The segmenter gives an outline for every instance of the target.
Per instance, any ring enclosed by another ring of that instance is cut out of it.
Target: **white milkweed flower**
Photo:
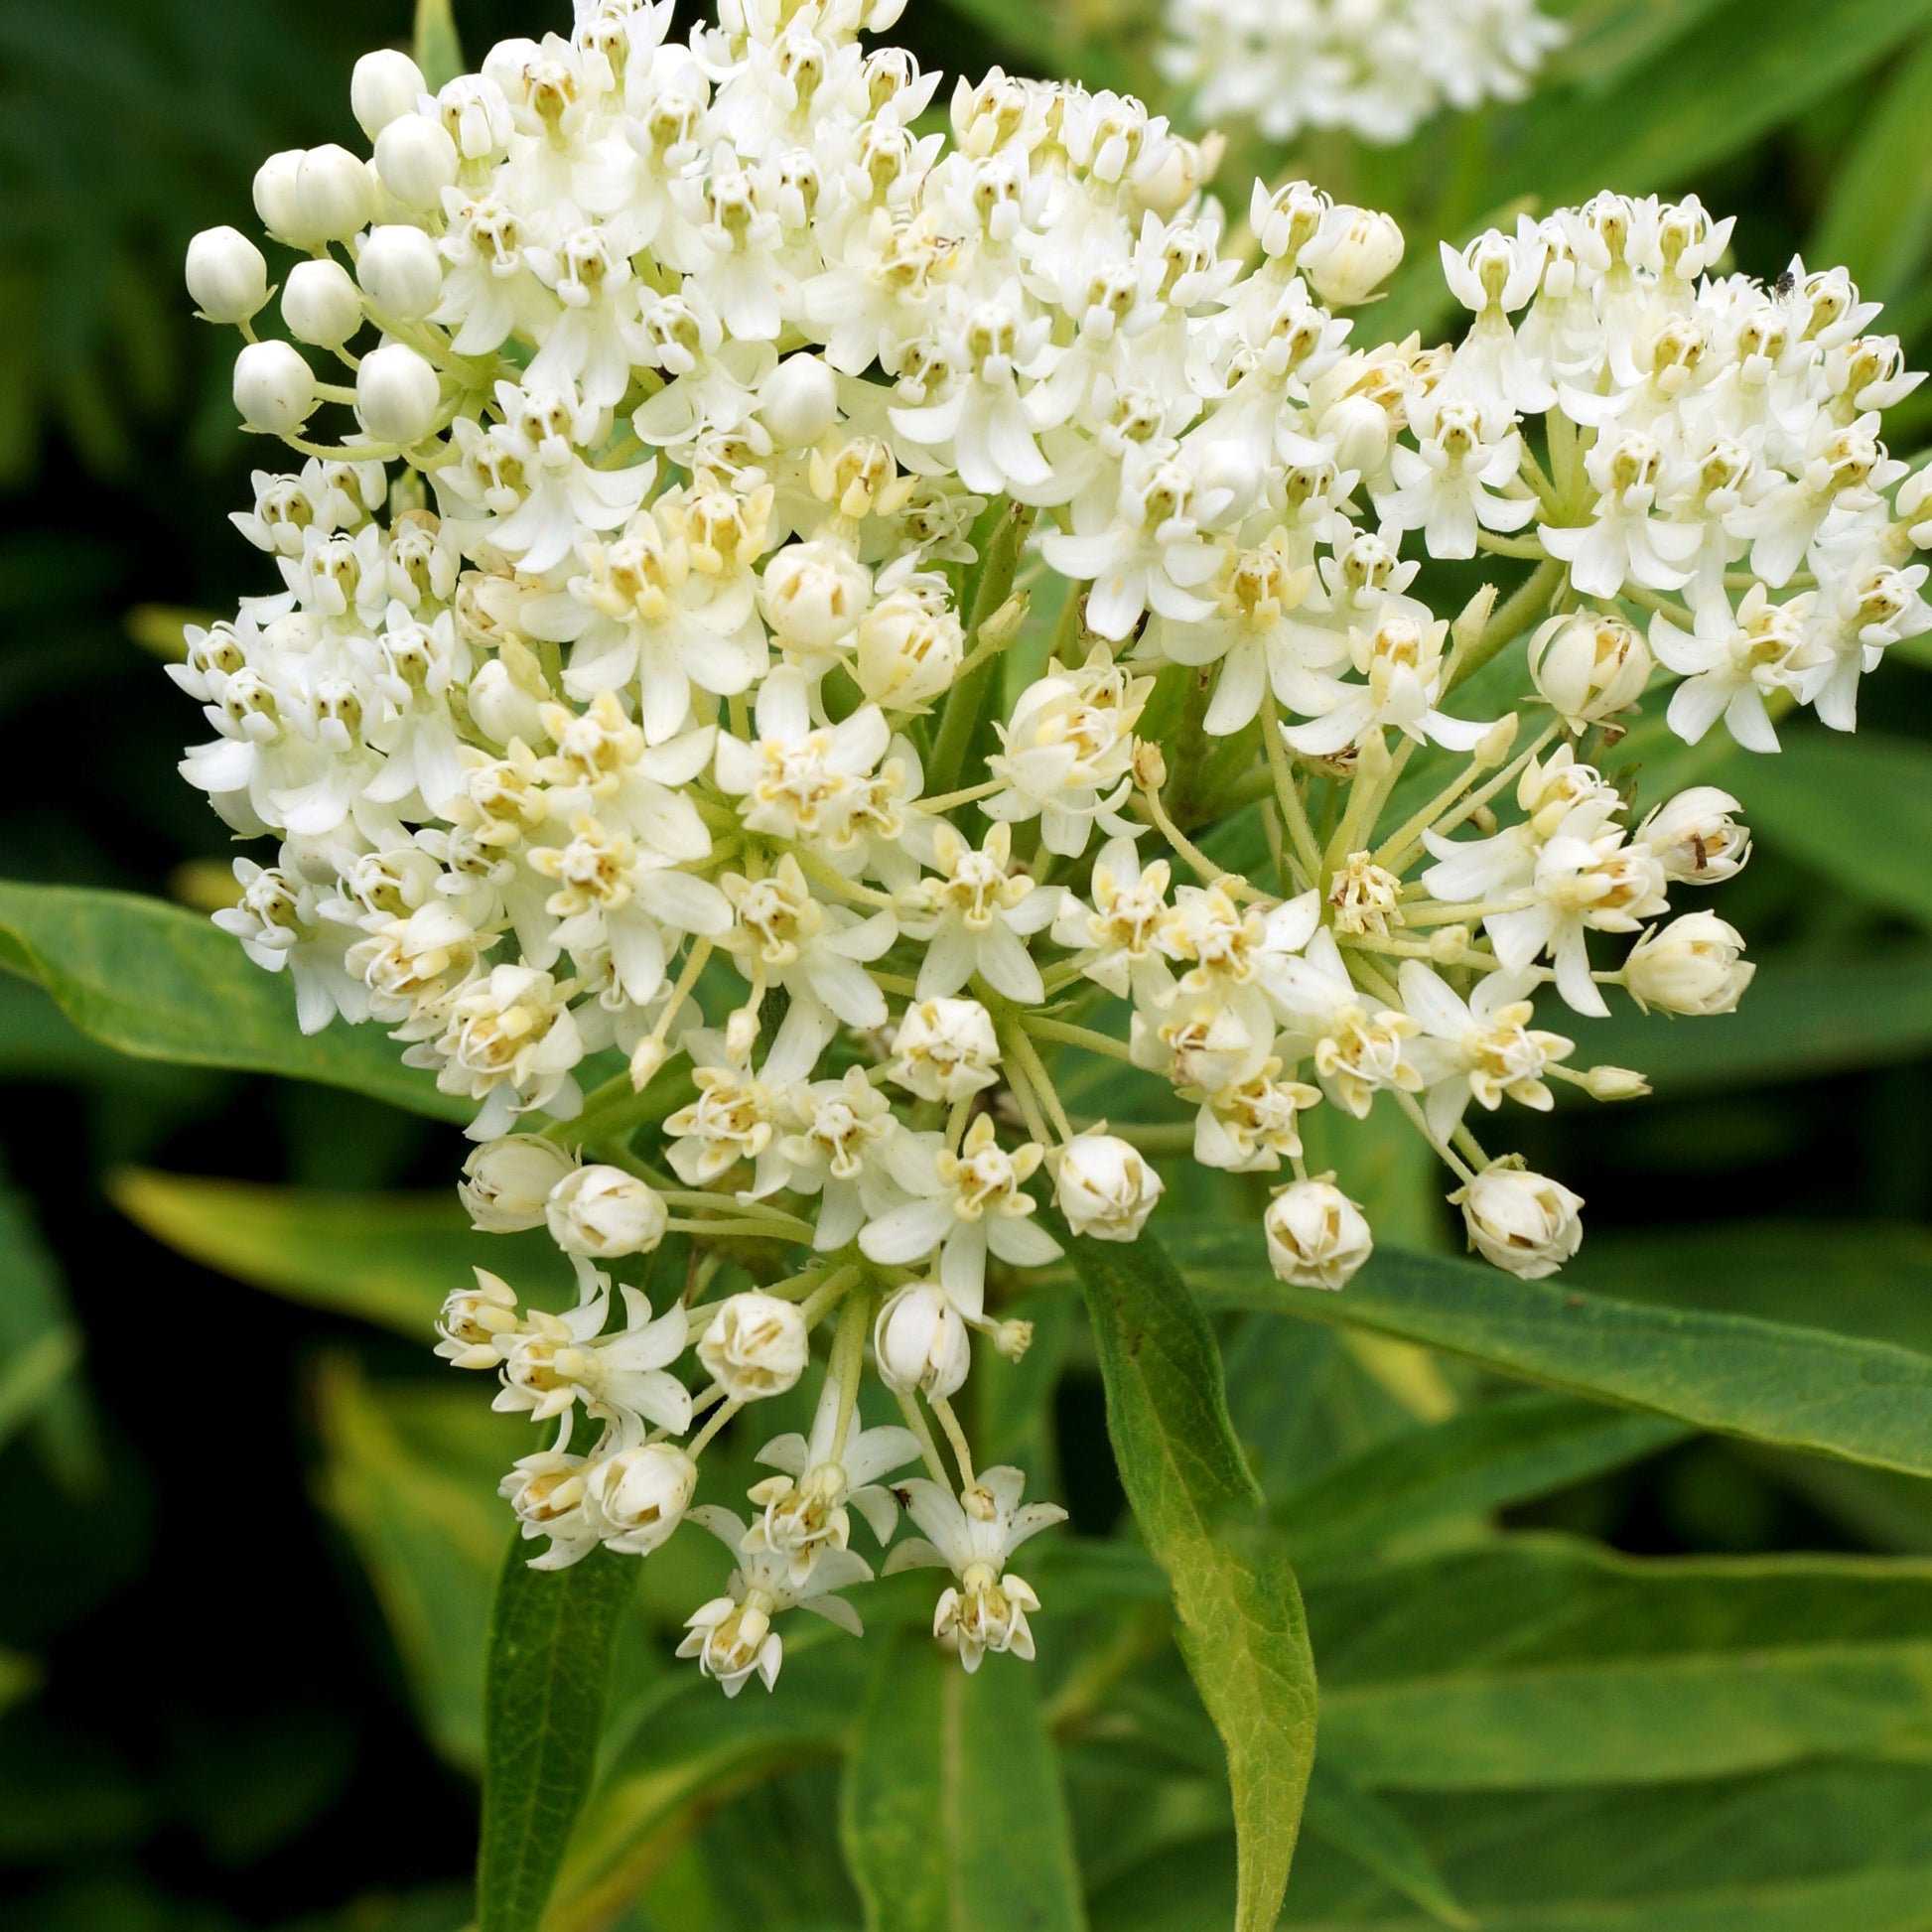
[[[499,1277],[479,1267],[474,1270],[475,1286],[454,1290],[446,1299],[438,1317],[436,1354],[459,1367],[469,1369],[494,1368],[501,1362],[501,1338],[515,1335],[522,1326],[514,1291]]]
[[[700,1363],[732,1401],[763,1400],[795,1386],[809,1359],[808,1331],[797,1305],[763,1293],[748,1292],[730,1296],[719,1307],[696,1346]]]
[[[1641,695],[1652,671],[1652,659],[1641,634],[1623,619],[1587,611],[1554,618],[1539,627],[1529,643],[1528,662],[1537,689],[1572,731],[1612,718],[1629,709]]]
[[[965,998],[926,998],[907,1007],[893,1035],[891,1078],[923,1100],[953,1104],[995,1085],[999,1077],[1000,1047],[992,1017],[979,1001]]]
[[[979,848],[974,848],[949,824],[941,823],[934,834],[935,879],[901,895],[900,929],[927,944],[917,984],[920,1001],[956,995],[976,973],[996,992],[1023,1005],[1037,1005],[1043,998],[1043,983],[1024,941],[1054,921],[1061,895],[1012,868],[1012,827],[1003,821],[993,825]]]
[[[1640,824],[1634,837],[1657,855],[1666,877],[1677,884],[1711,885],[1731,878],[1743,868],[1751,849],[1750,832],[1730,815],[1741,808],[1735,796],[1716,786],[1693,786],[1652,810]]]
[[[1065,1519],[1066,1511],[1053,1503],[1021,1504],[1026,1476],[1019,1468],[1000,1466],[984,1470],[959,1498],[926,1478],[910,1478],[898,1486],[907,1512],[924,1536],[896,1546],[885,1565],[888,1575],[913,1567],[949,1568],[957,1582],[942,1592],[935,1610],[934,1635],[955,1645],[966,1672],[976,1672],[987,1651],[1009,1651],[1031,1662],[1035,1650],[1027,1614],[1041,1607],[1029,1584],[1007,1569],[1015,1551],[1033,1535]]]
[[[911,1283],[894,1292],[882,1306],[875,1324],[874,1345],[881,1378],[891,1387],[906,1395],[918,1388],[933,1396],[948,1397],[962,1387],[970,1368],[970,1343],[964,1320],[944,1290],[933,1282]]]
[[[551,1194],[577,1168],[577,1159],[560,1144],[542,1135],[521,1134],[503,1137],[476,1147],[467,1158],[459,1193],[475,1227],[483,1232],[509,1232],[544,1226]]]
[[[1055,1203],[1074,1233],[1110,1241],[1133,1241],[1141,1233],[1166,1186],[1158,1173],[1131,1144],[1104,1131],[1104,1125],[1078,1134],[1048,1154],[1046,1163],[1055,1182]]]
[[[1639,1004],[1675,1014],[1709,1016],[1732,1011],[1754,974],[1755,966],[1742,957],[1744,940],[1734,928],[1708,910],[1678,916],[1659,931],[1647,932],[1627,957],[1623,970],[1625,984]]]
[[[1343,1288],[1369,1257],[1373,1246],[1371,1231],[1358,1206],[1338,1189],[1330,1176],[1297,1180],[1272,1198],[1263,1220],[1270,1264],[1278,1277],[1289,1284],[1334,1291]]]
[[[1462,1208],[1470,1245],[1495,1265],[1525,1280],[1541,1280],[1556,1272],[1580,1249],[1582,1198],[1559,1182],[1516,1167],[1498,1164],[1473,1176],[1449,1199]]]
[[[697,1464],[683,1449],[669,1443],[629,1444],[593,1459],[584,1477],[586,1505],[607,1545],[621,1554],[647,1555],[668,1540],[689,1507],[698,1476]]]
[[[660,1244],[666,1231],[667,1210],[660,1196],[642,1179],[608,1165],[579,1166],[556,1183],[546,1198],[544,1212],[549,1234],[563,1252],[603,1261],[652,1251]]]

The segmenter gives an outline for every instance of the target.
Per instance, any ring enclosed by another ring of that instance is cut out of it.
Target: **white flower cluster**
[[[1251,122],[1269,141],[1288,142],[1306,129],[1342,129],[1369,143],[1399,144],[1444,106],[1467,113],[1489,99],[1523,98],[1548,53],[1566,37],[1560,24],[1537,11],[1536,0],[1167,0],[1161,65],[1170,79],[1190,90],[1194,112],[1204,123]]]
[[[1134,1241],[1165,1191],[1155,1153],[1281,1181],[1256,1237],[1285,1281],[1339,1289],[1372,1247],[1361,1210],[1303,1160],[1304,1111],[1399,1109],[1450,1169],[1472,1247],[1520,1277],[1552,1273],[1579,1245],[1578,1197],[1476,1144],[1466,1111],[1551,1106],[1553,1080],[1613,1100],[1643,1090],[1633,1072],[1567,1067],[1572,1041],[1533,1023],[1540,990],[1593,1015],[1608,984],[1677,1015],[1727,1012],[1751,974],[1729,925],[1670,898],[1734,874],[1749,851],[1727,792],[1695,786],[1635,823],[1591,759],[1662,686],[1687,737],[1722,715],[1749,746],[1794,702],[1848,726],[1858,679],[1895,638],[1926,626],[1922,475],[1896,491],[1874,413],[1912,384],[1843,274],[1713,279],[1726,231],[1699,209],[1609,197],[1445,258],[1474,322],[1458,347],[1352,346],[1347,319],[1401,257],[1394,223],[1294,185],[1252,197],[1257,266],[1225,254],[1199,152],[1131,99],[992,75],[951,95],[951,138],[914,132],[936,79],[857,39],[894,0],[725,0],[722,25],[670,41],[668,0],[581,0],[572,37],[507,43],[432,96],[405,56],[368,56],[352,87],[372,162],[333,147],[274,157],[256,181],[264,227],[300,257],[280,288],[286,340],[258,338],[268,265],[233,229],[197,238],[188,281],[203,314],[241,329],[237,406],[308,459],[235,520],[283,583],[192,642],[177,676],[214,730],[182,766],[239,835],[279,840],[219,922],[295,986],[303,1026],[374,1020],[476,1113],[465,1199],[479,1229],[544,1228],[577,1270],[578,1306],[551,1313],[487,1272],[449,1299],[440,1351],[558,1435],[504,1483],[542,1565],[654,1548],[689,1514],[732,1546],[737,1567],[685,1646],[731,1692],[779,1668],[775,1615],[799,1605],[853,1627],[851,1512],[886,1544],[902,1503],[923,1535],[887,1559],[950,1568],[935,1626],[971,1666],[990,1648],[1031,1654],[1034,1592],[1006,1564],[1057,1510],[1022,1504],[1014,1470],[978,1471],[952,1405],[983,1340],[1017,1360],[1031,1330],[995,1312],[1016,1276],[1060,1260],[1040,1194],[1076,1236]],[[804,1378],[831,1334],[813,1430],[769,1443],[750,1521],[695,1499],[700,1453],[733,1415]],[[1539,567],[1500,608],[1488,590],[1449,622],[1419,596],[1409,534],[1430,557],[1533,556]],[[1452,688],[1526,633],[1537,698],[1489,723],[1444,709]],[[1061,1093],[1076,1063],[1149,1091],[1165,1121],[1079,1118]],[[1201,849],[1247,840],[1265,888]],[[869,1372],[904,1426],[860,1423]],[[1592,965],[1592,933],[1634,939],[1619,965]]]

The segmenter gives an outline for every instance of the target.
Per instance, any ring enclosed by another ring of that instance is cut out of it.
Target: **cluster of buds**
[[[1256,1245],[1286,1282],[1340,1290],[1373,1248],[1363,1212],[1303,1157],[1304,1113],[1399,1111],[1443,1161],[1474,1250],[1520,1277],[1552,1273],[1579,1247],[1578,1196],[1477,1142],[1470,1118],[1644,1090],[1634,1072],[1581,1066],[1537,1006],[1723,1014],[1750,978],[1732,927],[1673,903],[1746,862],[1736,799],[1699,785],[1638,814],[1601,761],[1639,705],[1768,750],[1775,714],[1807,701],[1838,728],[1888,642],[1923,628],[1927,483],[1885,456],[1875,413],[1914,382],[1843,273],[1717,277],[1727,228],[1697,207],[1605,197],[1445,258],[1474,322],[1458,346],[1352,345],[1349,319],[1402,254],[1394,223],[1296,184],[1253,193],[1254,266],[1226,251],[1202,153],[1132,99],[994,74],[951,95],[951,137],[919,132],[937,77],[857,36],[891,24],[892,0],[724,1],[721,24],[672,41],[669,0],[580,0],[572,35],[506,43],[435,94],[399,53],[363,60],[351,95],[373,159],[333,147],[273,158],[256,183],[262,224],[294,261],[270,341],[266,258],[231,229],[197,238],[188,279],[202,313],[242,330],[236,404],[305,461],[260,477],[238,527],[280,575],[173,667],[213,730],[182,766],[238,835],[278,846],[241,862],[224,928],[294,986],[303,1027],[373,1022],[475,1113],[465,1199],[480,1230],[545,1229],[577,1274],[577,1304],[557,1313],[486,1271],[449,1299],[441,1351],[554,1434],[503,1485],[544,1566],[655,1549],[689,1515],[730,1545],[736,1565],[685,1647],[730,1692],[779,1669],[778,1616],[800,1606],[854,1628],[855,1512],[897,1565],[949,1568],[934,1626],[965,1660],[1030,1649],[1035,1593],[1007,1562],[1057,1510],[1024,1503],[1015,1471],[979,1469],[953,1404],[980,1354],[1018,1359],[1031,1333],[1000,1307],[1074,1236],[1130,1243],[1159,1218],[1165,1154],[1253,1179]],[[702,1452],[732,1418],[820,1374],[813,1428],[769,1442],[750,1517],[697,1499]],[[1425,559],[1527,558],[1527,584],[1439,616],[1417,581]],[[1535,698],[1462,716],[1509,645],[1525,652]]]

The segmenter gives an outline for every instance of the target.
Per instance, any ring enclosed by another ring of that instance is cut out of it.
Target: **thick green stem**
[[[990,655],[961,677],[947,697],[937,742],[926,774],[928,788],[937,794],[959,789],[961,778],[997,664],[997,655]],[[1032,506],[1010,503],[992,534],[971,609],[968,630],[969,649],[977,644],[988,621],[1010,597],[1020,558],[1037,512]]]

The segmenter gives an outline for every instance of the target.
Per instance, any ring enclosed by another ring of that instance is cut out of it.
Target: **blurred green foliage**
[[[172,765],[194,723],[128,625],[136,606],[216,607],[258,583],[258,562],[225,527],[253,453],[232,430],[222,342],[189,323],[177,265],[195,228],[245,216],[252,166],[271,149],[345,135],[353,55],[409,33],[405,0],[101,0],[86,8],[0,5],[0,706],[11,754],[0,840],[12,886],[0,887],[0,1924],[20,1932],[448,1932],[468,1923],[488,1604],[508,1535],[492,1486],[522,1438],[427,1358],[425,1314],[479,1248],[448,1196],[459,1148],[444,1106],[369,1036],[306,1043],[197,913],[106,898],[102,888],[194,901],[224,841]],[[1527,1932],[1921,1932],[1932,1923],[1932,653],[1895,650],[1856,742],[1800,732],[1744,785],[1761,851],[1726,902],[1764,965],[1735,1019],[1674,1030],[1652,1102],[1526,1123],[1526,1154],[1589,1197],[1591,1246],[1547,1292],[1415,1263],[1316,1308],[1181,1231],[1174,1247],[1216,1312],[1232,1428],[1303,1580],[1324,1725],[1287,1923],[1395,1929],[1472,1922]],[[1226,1925],[1236,1882],[1226,1758],[1170,1641],[1165,1580],[1121,1529],[1122,1488],[1103,1434],[1096,1353],[1068,1279],[1040,1283],[1024,1376],[980,1379],[983,1437],[1065,1496],[1075,1530],[1028,1569],[1048,1603],[1036,1681],[992,1666],[968,1699],[923,1648],[794,1639],[779,1696],[727,1704],[666,1656],[680,1613],[716,1586],[717,1557],[691,1532],[653,1559],[619,1641],[597,1788],[564,1863],[554,1932],[792,1932],[1027,1923],[1146,1932]],[[1248,172],[1297,168],[1404,218],[1410,261],[1377,325],[1443,326],[1435,241],[1598,188],[1696,192],[1738,220],[1740,266],[1845,260],[1922,363],[1932,343],[1932,6],[1917,0],[1581,0],[1570,44],[1530,102],[1432,124],[1404,149],[1264,153],[1236,132],[1223,181],[1238,214]],[[1137,0],[916,0],[899,32],[931,65],[1076,70],[1096,84],[1148,84],[1153,9]],[[934,1740],[1001,1766],[952,1799],[967,1845],[1021,1809],[1058,1821],[1017,1893],[973,1891],[918,1776]],[[1410,1141],[1339,1150],[1344,1179],[1420,1252],[1446,1237]],[[468,45],[565,24],[554,0],[457,0]],[[868,1624],[911,1630],[930,1598],[901,1579],[870,1592]],[[1584,1057],[1646,1065],[1646,1036],[1620,1019],[1586,1030]],[[1670,757],[1670,782],[1725,781],[1741,753]],[[1907,444],[1932,432],[1923,394],[1895,414]],[[747,1478],[743,1444],[712,1472],[721,1498]],[[530,1282],[540,1248],[486,1251]]]

